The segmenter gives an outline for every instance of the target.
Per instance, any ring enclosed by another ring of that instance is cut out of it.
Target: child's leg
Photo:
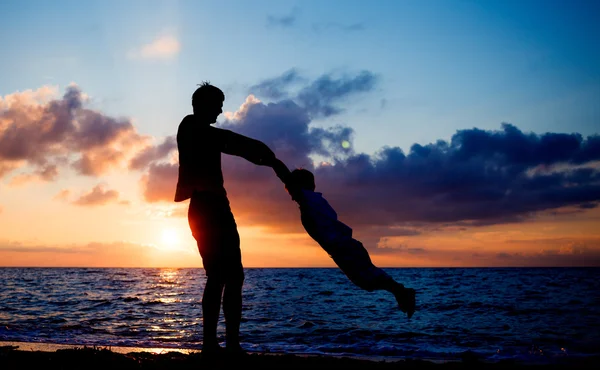
[[[406,288],[403,284],[399,283],[383,270],[373,264],[364,246],[359,242],[352,243],[352,249],[357,257],[354,261],[356,265],[353,270],[360,271],[361,280],[359,286],[364,285],[363,289],[370,291],[377,290],[385,290],[393,294],[401,311],[406,312],[409,319],[413,315],[416,305],[415,290],[411,288]]]
[[[415,290],[411,288],[407,288],[402,284],[397,282],[390,276],[379,268],[373,267],[381,272],[379,274],[380,277],[376,283],[377,289],[383,289],[393,294],[401,311],[407,313],[409,319],[412,316],[415,310],[416,303],[415,296]]]
[[[415,310],[416,303],[415,296],[415,290],[411,288],[405,288],[403,284],[396,282],[391,276],[381,269],[371,264],[370,266],[363,266],[359,269],[346,267],[342,265],[341,268],[352,282],[359,287],[370,292],[376,290],[385,290],[393,294],[397,302],[399,309],[407,314],[408,318],[412,317]]]
[[[354,239],[350,239],[345,243],[342,251],[343,255],[333,256],[334,260],[340,268],[353,283],[363,289],[368,291],[381,290],[385,290],[397,294],[404,286],[398,283],[389,275],[384,271],[373,264],[367,251],[361,242]]]

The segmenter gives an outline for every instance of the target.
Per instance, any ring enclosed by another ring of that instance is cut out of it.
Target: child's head
[[[294,169],[290,174],[286,182],[291,185],[294,185],[302,189],[313,191],[315,190],[315,181],[313,173],[308,170],[300,168],[301,169]]]

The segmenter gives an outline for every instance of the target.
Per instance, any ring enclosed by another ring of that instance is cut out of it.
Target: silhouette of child
[[[376,290],[385,290],[393,294],[401,311],[406,313],[409,319],[413,314],[415,310],[415,290],[397,282],[384,271],[373,264],[367,251],[361,242],[353,238],[351,228],[338,220],[336,212],[319,192],[315,192],[314,174],[306,169],[295,169],[286,176],[279,176],[285,179],[285,186],[294,201],[298,203],[300,210],[302,224],[307,232],[330,256],[346,276],[357,286],[369,292]]]

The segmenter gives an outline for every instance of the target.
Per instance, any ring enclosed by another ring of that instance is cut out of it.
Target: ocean
[[[600,356],[600,268],[385,268],[397,281],[417,290],[417,310],[411,320],[398,310],[393,296],[386,291],[367,292],[356,287],[337,268],[247,268],[243,296],[242,346],[248,351],[300,354],[318,354],[392,359],[459,360],[466,354],[488,361],[511,359],[523,362],[554,362],[569,357]],[[199,350],[202,345],[202,322],[201,297],[205,276],[202,269],[114,268],[0,268],[0,342],[27,342],[93,346],[166,348]],[[218,336],[224,342],[224,323],[221,319]]]

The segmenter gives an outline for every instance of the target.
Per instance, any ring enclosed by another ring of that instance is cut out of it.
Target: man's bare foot
[[[203,345],[203,347],[201,353],[202,357],[206,359],[211,359],[211,360],[221,356],[224,352],[223,348],[217,344],[213,344],[209,345]]]
[[[225,349],[225,352],[226,356],[236,358],[244,357],[248,355],[248,353],[238,344],[236,345],[227,345]]]

